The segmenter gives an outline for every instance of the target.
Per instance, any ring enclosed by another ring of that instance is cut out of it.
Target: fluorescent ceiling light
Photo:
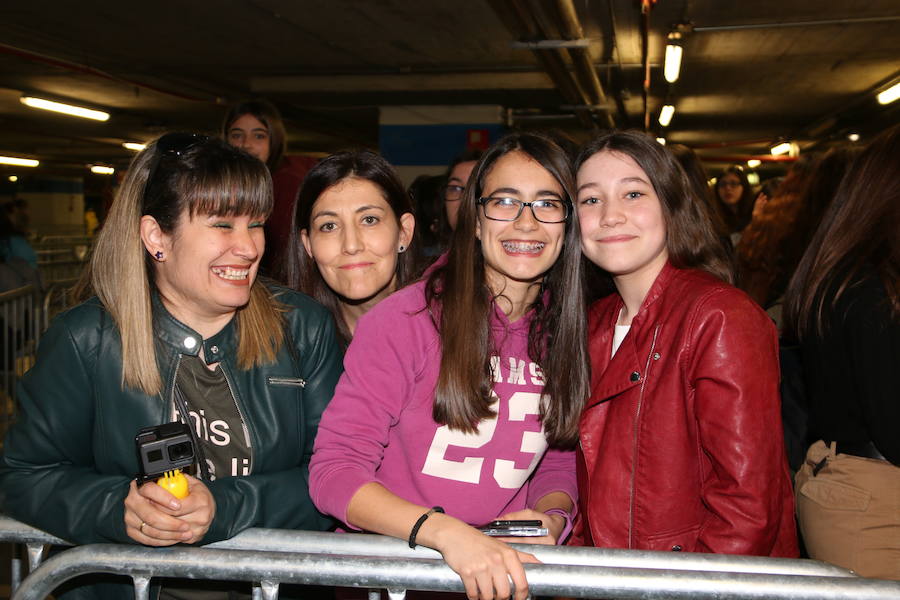
[[[673,44],[668,44],[666,48],[664,64],[664,76],[667,82],[674,83],[679,78],[680,68],[683,52],[683,47]]]
[[[67,104],[52,101],[35,97],[23,96],[20,100],[24,104],[30,107],[42,109],[79,117],[101,121],[108,121],[110,114],[105,112]]]
[[[663,127],[667,127],[670,123],[673,117],[675,110],[674,106],[666,104],[662,107],[659,118],[659,122]]]
[[[791,146],[790,142],[783,142],[771,147],[770,151],[772,155],[778,155],[787,154],[791,151]]]
[[[750,168],[755,168],[761,165],[761,160],[757,159],[751,159],[747,161],[747,166]]]
[[[0,164],[4,164],[8,165],[30,167],[35,167],[39,165],[39,161],[32,159],[27,159],[12,157],[4,156],[0,156]]]
[[[89,168],[91,172],[96,174],[109,175],[113,174],[115,170],[113,167],[98,165],[93,165]]]
[[[900,98],[900,81],[889,88],[881,92],[877,95],[877,99],[879,103],[885,105],[890,103]]]
[[[663,137],[657,137],[656,140],[658,143],[664,146],[666,145],[666,139]]]
[[[146,148],[146,144],[131,142],[126,142],[121,145],[129,150],[138,152],[142,151]]]

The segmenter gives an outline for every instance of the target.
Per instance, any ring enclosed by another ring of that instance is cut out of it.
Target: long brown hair
[[[587,144],[578,157],[575,165],[576,171],[593,155],[602,151],[621,153],[632,158],[648,177],[660,201],[666,226],[666,244],[669,260],[675,267],[701,269],[728,283],[733,283],[734,279],[732,265],[725,248],[715,232],[710,216],[707,202],[698,197],[686,174],[675,157],[652,138],[640,131],[613,131],[602,135]]]
[[[324,280],[314,259],[307,254],[300,240],[299,232],[304,229],[309,230],[313,208],[318,198],[330,188],[347,179],[359,179],[369,181],[378,188],[390,208],[399,227],[401,215],[414,212],[411,198],[404,188],[392,166],[380,155],[369,150],[355,150],[335,153],[320,161],[307,174],[299,191],[293,213],[293,222],[284,259],[276,269],[276,278],[285,282],[288,286],[308,294],[327,307],[335,319],[339,338],[345,347],[353,338],[340,309],[342,299]],[[395,270],[398,289],[410,282],[418,275],[419,269],[418,235],[414,234],[408,247],[398,255]]]
[[[534,160],[560,183],[570,208],[561,255],[543,278],[542,288],[531,308],[535,313],[530,325],[528,348],[529,358],[541,365],[545,377],[544,400],[541,405],[541,418],[549,444],[559,447],[573,447],[578,438],[578,420],[589,385],[578,218],[572,206],[574,179],[571,166],[564,151],[551,138],[535,133],[514,133],[506,136],[489,148],[475,166],[460,205],[459,218],[446,263],[432,272],[425,287],[428,303],[440,332],[442,357],[433,410],[434,420],[463,432],[474,432],[481,420],[496,417],[492,411],[490,354],[493,350],[490,329],[493,294],[487,285],[483,253],[476,234],[477,202],[483,192],[485,178],[498,159],[511,152],[521,152]]]
[[[98,297],[116,324],[122,340],[123,384],[154,396],[161,391],[162,381],[157,367],[151,296],[154,285],[154,264],[140,238],[140,220],[143,215],[153,216],[165,233],[172,235],[182,214],[251,215],[267,216],[272,210],[272,185],[269,173],[261,162],[221,140],[187,134],[168,134],[160,139],[178,135],[194,141],[181,152],[158,152],[158,139],[134,158],[97,240],[89,263],[78,286],[77,295],[82,299],[94,293]],[[283,341],[283,323],[280,308],[267,288],[257,280],[252,285],[249,303],[237,310],[238,366],[245,369],[273,361]]]
[[[807,335],[824,333],[824,314],[859,278],[861,270],[866,266],[874,268],[886,290],[894,319],[900,318],[900,161],[900,125],[895,125],[876,138],[859,156],[845,176],[809,245],[790,283],[786,298],[786,329],[800,340]]]
[[[716,186],[713,192],[715,210],[728,229],[729,233],[740,232],[749,225],[755,200],[755,196],[745,173],[741,167],[734,165],[728,167],[717,177]],[[726,174],[733,174],[739,179],[742,187],[741,196],[735,206],[729,206],[722,201],[718,190],[722,180]]]

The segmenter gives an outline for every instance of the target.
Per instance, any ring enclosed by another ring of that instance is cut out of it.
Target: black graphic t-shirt
[[[179,366],[176,384],[184,396],[190,416],[190,421],[205,454],[211,481],[221,477],[249,475],[251,471],[251,454],[249,434],[244,421],[222,369],[209,370],[201,358],[184,355]],[[176,408],[176,420],[181,420]]]

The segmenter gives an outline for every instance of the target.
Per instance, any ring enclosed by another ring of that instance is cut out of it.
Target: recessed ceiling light
[[[93,165],[89,167],[92,173],[104,175],[110,175],[114,173],[115,169],[112,167],[100,165]]]
[[[18,177],[14,175],[12,175],[7,179],[11,182],[16,182],[18,179]]]
[[[852,142],[858,142],[860,138],[860,134],[854,132],[849,134],[848,134],[847,138]]]
[[[142,151],[146,148],[146,144],[133,142],[126,142],[121,145],[129,150],[138,152]]]
[[[747,161],[747,166],[750,168],[755,168],[761,165],[761,160],[757,159],[751,159]]]

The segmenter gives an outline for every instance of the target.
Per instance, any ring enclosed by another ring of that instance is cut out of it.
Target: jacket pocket
[[[649,536],[646,537],[646,543],[638,546],[640,548],[659,551],[679,551],[690,552],[694,551],[700,528],[698,524],[677,531]]]
[[[268,385],[277,386],[284,386],[305,388],[306,380],[298,377],[268,376],[266,380]]]
[[[808,480],[801,486],[799,493],[807,499],[828,509],[863,512],[867,510],[872,496],[868,491],[843,483],[817,478]]]

